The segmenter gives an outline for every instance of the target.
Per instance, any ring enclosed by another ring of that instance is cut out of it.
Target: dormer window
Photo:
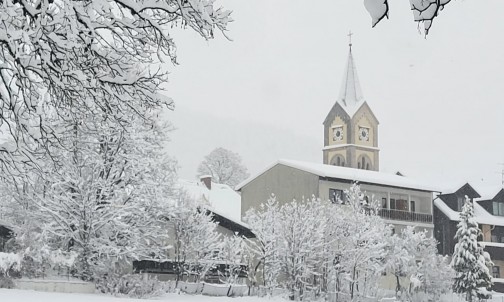
[[[504,202],[495,202],[494,200],[493,205],[493,215],[502,216],[504,216]]]

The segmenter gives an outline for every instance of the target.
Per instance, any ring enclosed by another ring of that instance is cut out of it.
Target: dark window
[[[385,209],[387,208],[387,198],[382,198],[382,200],[381,207]]]
[[[395,199],[392,199],[391,197],[390,202],[390,209],[396,209],[396,206]]]
[[[500,267],[498,266],[493,266],[492,269],[492,277],[495,278],[500,278]]]
[[[334,203],[344,203],[344,195],[342,190],[334,189],[329,189],[329,199]]]
[[[462,197],[457,197],[457,211],[462,211],[462,209],[464,202],[464,198]]]
[[[398,210],[403,211],[407,211],[408,209],[408,201],[405,199],[398,199],[396,200],[395,209]]]
[[[410,203],[410,210],[411,212],[415,212],[416,210],[416,206],[415,208],[416,204],[415,206],[415,201],[411,200]]]
[[[361,169],[361,163],[359,161],[358,165],[358,169]]]
[[[491,242],[499,242],[498,236],[496,235],[491,235]]]
[[[369,170],[369,163],[367,163],[366,166],[366,170]]]

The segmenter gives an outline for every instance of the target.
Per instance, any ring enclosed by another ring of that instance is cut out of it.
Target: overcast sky
[[[177,109],[167,114],[176,127],[168,150],[180,161],[179,177],[193,179],[196,175],[196,167],[206,153],[221,146],[239,153],[251,173],[259,171],[279,158],[322,162],[323,132],[322,122],[338,96],[348,52],[348,30],[353,31],[353,53],[364,97],[379,120],[380,170],[384,172],[400,171],[409,176],[443,185],[466,180],[500,184],[504,150],[504,27],[501,14],[504,10],[504,0],[453,0],[436,19],[427,40],[420,34],[409,9],[408,0],[391,0],[390,20],[384,20],[375,28],[371,28],[371,20],[361,1],[351,0],[230,0],[221,2],[223,6],[233,11],[234,21],[229,27],[230,42],[221,35],[211,41],[205,41],[189,31],[178,31],[174,35],[178,48],[179,65],[170,69],[170,83],[166,85],[166,94],[175,98]]]

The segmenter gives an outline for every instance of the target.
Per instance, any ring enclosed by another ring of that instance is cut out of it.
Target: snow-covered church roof
[[[434,186],[417,181],[411,178],[392,174],[375,171],[336,166],[316,163],[283,159],[281,159],[254,175],[238,185],[235,189],[239,190],[247,184],[268,170],[279,164],[311,173],[320,177],[324,177],[338,179],[343,179],[351,181],[357,181],[363,183],[375,184],[387,186],[405,188],[422,191],[439,192],[439,190]]]
[[[362,105],[364,102],[364,100],[358,77],[356,68],[352,53],[351,48],[350,49],[347,62],[344,73],[339,96],[337,101],[351,118],[355,113]]]

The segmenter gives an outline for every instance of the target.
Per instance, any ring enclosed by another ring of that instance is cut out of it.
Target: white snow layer
[[[108,295],[94,294],[77,294],[65,293],[43,292],[12,289],[0,289],[0,301],[26,301],[49,302],[66,302],[70,301],[75,302],[123,302],[154,301],[151,299],[143,299],[121,298]],[[279,298],[271,298],[245,297],[240,298],[218,297],[212,297],[199,295],[171,294],[167,294],[162,297],[155,300],[158,301],[196,302],[250,302],[270,301],[273,302],[286,300]]]
[[[211,183],[211,187],[210,191],[202,181],[193,181],[181,179],[177,182],[191,197],[205,202],[209,204],[210,208],[214,213],[222,216],[232,221],[245,226],[245,224],[241,220],[241,196],[229,186],[224,184]]]
[[[254,175],[238,185],[235,189],[239,190],[257,177],[277,165],[282,165],[297,169],[314,174],[321,177],[335,178],[381,185],[405,188],[416,190],[434,192],[439,192],[439,189],[431,185],[425,184],[410,178],[381,172],[343,167],[322,164],[291,160],[281,159],[276,162],[265,169]]]
[[[478,224],[484,224],[491,225],[504,226],[504,217],[500,216],[495,216],[489,213],[481,206],[476,202],[474,202],[474,218]],[[453,210],[440,199],[438,198],[434,200],[435,206],[445,214],[450,220],[455,221],[459,221],[460,217],[459,216],[459,212]]]
[[[388,8],[387,1],[385,0],[364,0],[364,3],[365,7],[369,13],[372,18],[372,26],[374,27],[379,21],[381,19],[386,15],[388,15]]]

